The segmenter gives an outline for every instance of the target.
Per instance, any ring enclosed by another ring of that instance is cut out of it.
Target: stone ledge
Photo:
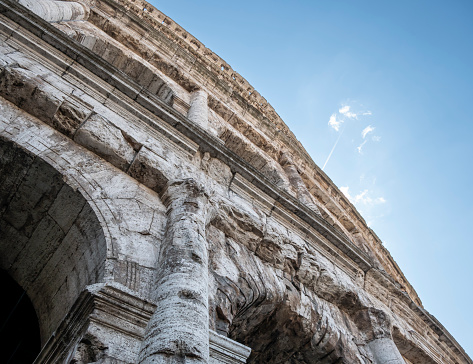
[[[251,352],[250,348],[246,346],[210,330],[209,332],[210,336],[210,348],[211,364],[213,360],[220,359],[215,363],[226,363],[230,364],[237,363],[245,363]]]

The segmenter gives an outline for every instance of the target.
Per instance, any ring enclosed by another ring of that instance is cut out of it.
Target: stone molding
[[[250,348],[246,346],[217,333],[212,330],[209,331],[210,337],[210,363],[213,364],[212,361],[216,359],[216,363],[223,363],[230,364],[245,363],[251,352]]]

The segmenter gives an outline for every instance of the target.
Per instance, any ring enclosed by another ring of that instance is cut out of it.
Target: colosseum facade
[[[316,165],[273,108],[242,76],[174,21],[143,0],[0,0],[0,265],[8,309],[2,314],[7,330],[1,334],[6,350],[1,354],[16,363],[226,363],[473,364],[471,359],[442,325],[424,309],[417,294],[382,243],[353,206],[323,171]]]

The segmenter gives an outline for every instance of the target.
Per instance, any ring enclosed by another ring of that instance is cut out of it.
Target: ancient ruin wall
[[[421,303],[417,295],[377,236],[368,226],[356,209],[325,174],[312,160],[303,147],[272,107],[252,86],[227,63],[171,19],[149,4],[143,1],[123,1],[119,2],[126,11],[121,13],[112,2],[93,3],[89,21],[170,78],[187,91],[203,87],[209,94],[209,106],[215,113],[222,125],[217,125],[215,132],[230,148],[238,153],[242,152],[242,144],[247,143],[244,153],[245,158],[257,167],[266,167],[267,174],[282,184],[285,177],[277,174],[271,166],[274,161],[279,164],[282,154],[289,153],[292,157],[294,166],[302,178],[314,201],[318,206],[325,219],[348,236],[360,247],[373,253],[382,266],[408,293],[419,305]],[[188,96],[180,90],[174,98],[175,107],[186,113],[189,101]],[[124,33],[119,25],[123,18],[130,24],[136,24]],[[270,159],[255,155],[259,151],[252,151],[255,147],[266,154]],[[291,192],[296,193],[286,180],[285,187]],[[239,134],[243,140],[235,140],[235,134]],[[124,61],[117,58],[111,61],[117,63]],[[160,51],[158,56],[154,51],[157,46]],[[231,130],[224,124],[230,124]]]

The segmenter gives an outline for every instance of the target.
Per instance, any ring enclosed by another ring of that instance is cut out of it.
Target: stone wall
[[[421,302],[394,261],[360,215],[312,160],[269,104],[238,73],[179,26],[150,5],[138,0],[30,1],[0,0],[0,230],[1,268],[23,287],[37,312],[42,344],[36,363],[349,363],[469,363],[473,362],[439,322],[422,308]]]

